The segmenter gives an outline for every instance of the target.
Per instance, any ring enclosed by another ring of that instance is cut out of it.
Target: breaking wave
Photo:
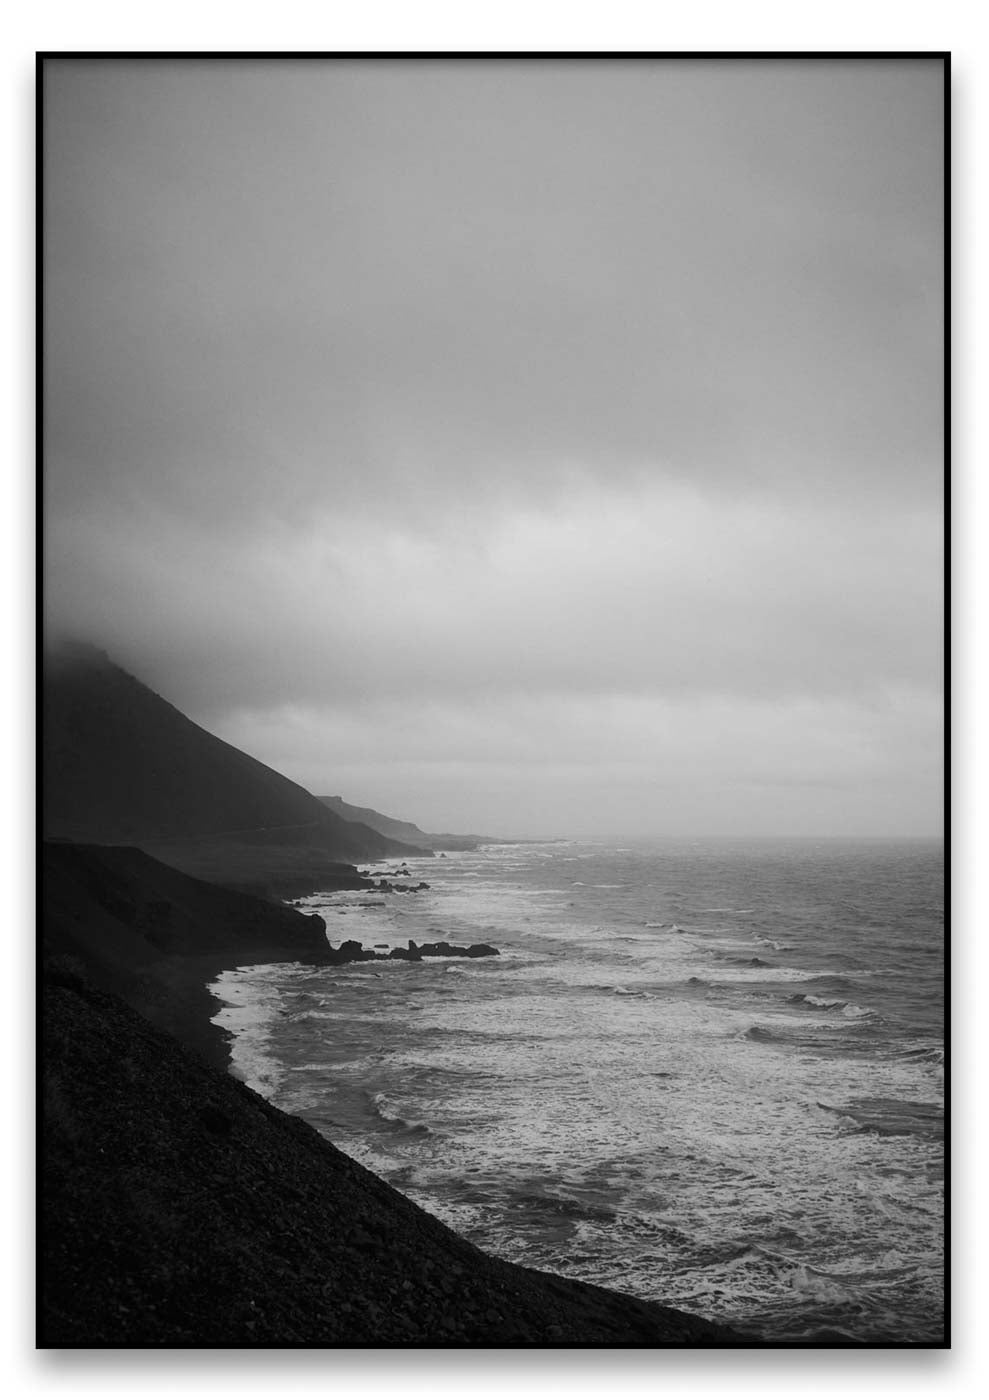
[[[377,1118],[396,1131],[424,1136],[436,1136],[435,1130],[424,1122],[407,1119],[398,1112],[394,1100],[388,1095],[381,1091],[368,1096],[373,1111]]]

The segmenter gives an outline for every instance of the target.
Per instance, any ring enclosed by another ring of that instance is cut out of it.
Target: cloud
[[[327,773],[323,757],[376,715],[378,745],[419,780],[423,805],[453,799],[452,764],[468,765],[481,811],[509,814],[466,751],[497,734],[525,810],[524,764],[540,771],[548,820],[596,782],[599,805],[638,782],[589,739],[594,726],[624,725],[656,766],[705,765],[704,731],[726,733],[722,802],[695,784],[696,821],[721,821],[755,752],[763,793],[801,790],[806,812],[841,830],[841,804],[812,761],[804,773],[790,749],[855,755],[862,830],[931,811],[926,746],[937,736],[941,633],[942,319],[942,71],[937,63],[206,63],[50,63],[45,96],[45,611],[51,627],[91,636],[192,715],[312,784]],[[349,795],[389,806],[369,755]],[[730,707],[766,722],[734,727]],[[925,737],[897,719],[904,704]],[[573,705],[585,727],[568,734]]]
[[[319,793],[342,792],[434,829],[476,830],[483,834],[528,836],[625,834],[817,835],[823,833],[930,835],[938,820],[942,779],[937,700],[917,691],[887,691],[867,705],[834,699],[778,700],[668,699],[640,696],[513,696],[454,701],[376,701],[366,706],[287,706],[229,714],[226,734]]]
[[[515,508],[461,533],[455,515],[446,519],[446,533],[424,536],[370,520],[320,516],[304,532],[266,529],[228,539],[162,515],[136,535],[103,510],[52,534],[51,592],[54,611],[73,616],[75,632],[99,631],[113,647],[199,712],[216,713],[246,697],[267,703],[488,694],[601,693],[778,697],[817,695],[867,696],[886,683],[937,687],[939,672],[939,531],[928,513],[884,510],[852,517],[843,508],[797,507],[766,499],[722,500],[679,487],[619,491],[599,484],[586,488],[554,511]]]
[[[767,480],[803,492],[875,481],[901,492],[936,489],[941,429],[939,364],[941,252],[939,70],[890,67],[723,70],[719,66],[611,68],[343,65],[163,65],[60,65],[49,81],[47,315],[49,492],[67,510],[97,491],[140,490],[192,518],[227,526],[258,515],[300,522],[322,500],[358,506],[374,495],[377,514],[428,513],[444,495],[472,504],[561,486],[561,463],[614,476],[650,469],[742,489]]]

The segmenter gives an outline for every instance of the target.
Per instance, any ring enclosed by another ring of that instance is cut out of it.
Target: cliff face
[[[339,796],[320,796],[318,800],[329,810],[348,821],[361,823],[386,836],[416,846],[431,847],[430,837],[415,824],[389,817],[370,808],[357,806],[346,802]]]
[[[118,1000],[56,963],[44,980],[44,1106],[40,1342],[41,1346],[568,1347],[715,1347],[755,1345],[755,1340],[668,1308],[503,1263],[483,1254],[340,1152],[302,1121],[274,1109],[245,1086],[209,1068]]]
[[[319,801],[332,811],[349,822],[360,823],[392,839],[432,849],[442,847],[451,850],[471,850],[482,844],[497,844],[494,838],[473,834],[427,833],[414,824],[393,818],[369,808],[356,806],[346,802],[338,795],[319,797]]]

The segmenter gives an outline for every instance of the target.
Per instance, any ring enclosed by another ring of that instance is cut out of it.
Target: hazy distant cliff
[[[495,838],[473,834],[427,833],[413,823],[393,818],[370,808],[356,806],[346,802],[339,795],[319,797],[319,801],[332,811],[349,822],[361,823],[387,837],[414,845],[436,848],[443,847],[450,850],[472,849],[481,844],[494,842]]]

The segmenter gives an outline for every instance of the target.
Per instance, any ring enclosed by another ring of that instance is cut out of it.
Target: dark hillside
[[[674,1310],[487,1257],[332,1146],[302,1120],[281,1113],[242,1084],[209,1068],[118,1000],[56,965],[44,981],[44,1116],[40,1344],[47,1347],[722,1347],[758,1345],[749,1338]]]
[[[205,985],[223,969],[256,962],[313,961],[326,957],[325,925],[318,916],[306,917],[294,909],[216,887],[188,877],[156,861],[138,849],[45,843],[42,855],[42,931],[45,956],[66,960],[99,986],[119,995],[144,1015],[222,1068],[228,1063],[225,1032],[209,1022],[218,1007]]]
[[[195,878],[271,901],[293,899],[313,892],[361,887],[355,865],[340,861],[312,840],[313,828],[289,832],[246,834],[240,838],[209,837],[196,840],[178,840],[142,843],[142,849],[160,861]]]
[[[338,795],[319,796],[320,802],[347,821],[363,824],[384,835],[393,839],[432,849],[442,847],[451,850],[469,850],[484,844],[499,844],[495,838],[475,834],[427,833],[413,823],[390,817],[370,808],[356,806],[346,802]]]
[[[357,806],[346,802],[339,796],[321,796],[317,799],[327,808],[347,821],[358,822],[396,840],[431,848],[430,837],[413,823],[389,817],[370,808]]]
[[[269,846],[276,851],[263,865],[292,864],[298,851],[313,851],[342,862],[420,853],[369,828],[346,822],[299,785],[203,729],[93,647],[63,646],[45,656],[43,707],[43,821],[46,838],[147,847],[163,842]],[[230,874],[250,873],[250,862],[236,855],[227,861]]]

